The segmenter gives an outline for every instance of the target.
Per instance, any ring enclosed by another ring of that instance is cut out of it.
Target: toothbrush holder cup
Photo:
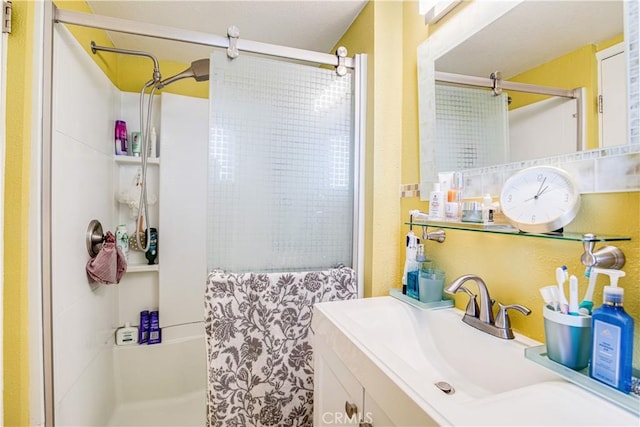
[[[419,300],[424,303],[440,302],[443,298],[443,292],[445,280],[445,274],[443,271],[433,268],[421,269],[419,273]]]
[[[548,357],[552,360],[574,370],[581,370],[587,367],[590,359],[592,345],[591,330],[591,316],[585,315],[572,315],[564,314],[550,309],[546,306],[543,307],[544,324],[547,352]]]

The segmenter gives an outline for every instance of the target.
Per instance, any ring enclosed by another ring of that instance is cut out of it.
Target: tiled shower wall
[[[85,232],[91,219],[99,219],[107,231],[114,223],[113,172],[113,125],[120,112],[120,93],[81,48],[64,26],[56,25],[54,38],[53,115],[52,150],[52,270],[54,343],[55,401],[56,425],[105,425],[115,405],[115,394],[113,380],[113,332],[118,323],[117,287],[89,284],[85,269],[89,257],[85,245]]]

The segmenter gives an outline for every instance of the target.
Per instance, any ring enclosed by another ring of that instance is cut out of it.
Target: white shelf
[[[127,269],[127,273],[151,272],[155,272],[159,271],[159,265],[157,264],[150,265],[146,264],[141,264],[139,265],[128,265]]]
[[[141,157],[121,155],[115,155],[114,158],[117,164],[122,164],[141,165]],[[160,161],[160,158],[148,158],[147,164],[159,165]]]

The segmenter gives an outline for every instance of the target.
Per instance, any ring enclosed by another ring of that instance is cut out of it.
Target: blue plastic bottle
[[[414,270],[407,273],[407,280],[406,295],[407,295],[415,299],[419,299],[419,270]]]
[[[604,286],[604,301],[602,306],[595,310],[592,315],[592,340],[593,344],[591,361],[589,371],[591,377],[623,392],[629,393],[631,389],[633,349],[634,319],[623,310],[623,303],[624,289],[612,286]]]
[[[161,330],[159,326],[159,311],[151,311],[149,314],[150,323],[149,328],[149,335],[147,344],[151,345],[152,344],[156,344],[161,343]]]

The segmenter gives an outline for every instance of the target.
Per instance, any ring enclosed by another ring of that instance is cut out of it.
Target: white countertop
[[[575,385],[524,357],[524,348],[541,344],[517,333],[515,340],[503,340],[477,330],[461,321],[463,313],[458,309],[422,310],[391,297],[379,297],[317,304],[313,321],[313,328],[317,336],[324,338],[366,389],[380,401],[396,399],[388,391],[379,389],[381,374],[389,378],[409,398],[440,425],[503,425],[640,426],[640,417],[609,402]],[[456,389],[455,393],[447,395],[433,385],[438,381],[446,381]]]

